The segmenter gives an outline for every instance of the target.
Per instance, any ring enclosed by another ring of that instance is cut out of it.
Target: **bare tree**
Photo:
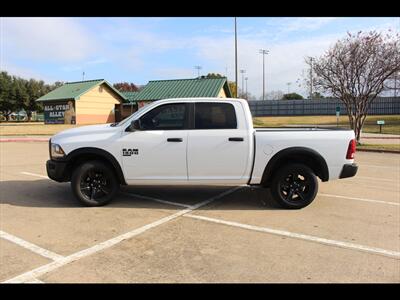
[[[340,99],[344,102],[348,114],[350,126],[354,130],[357,142],[360,140],[360,134],[371,104],[378,94],[384,90],[386,81],[394,74],[400,70],[400,38],[398,33],[394,34],[390,31],[385,34],[374,31],[365,33],[360,31],[356,34],[348,33],[348,36],[338,41],[323,55],[313,60],[313,87]]]
[[[274,90],[266,94],[266,99],[269,100],[281,100],[283,98],[284,94],[285,93],[280,90]],[[261,94],[261,98],[262,100],[262,96]]]
[[[394,73],[389,77],[385,83],[385,88],[384,90],[389,96],[398,97],[400,96],[400,71]]]

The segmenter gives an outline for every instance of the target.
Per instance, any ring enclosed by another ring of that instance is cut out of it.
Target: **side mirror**
[[[134,120],[131,122],[130,131],[134,131],[141,130],[141,127],[140,120]]]

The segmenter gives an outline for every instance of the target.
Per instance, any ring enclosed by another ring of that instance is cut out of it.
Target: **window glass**
[[[237,129],[237,123],[235,111],[233,105],[228,103],[195,103],[195,129]]]
[[[179,104],[168,104],[160,106],[152,110],[140,118],[141,126],[143,130],[175,130],[184,129],[185,121],[185,114],[186,106],[183,102]]]

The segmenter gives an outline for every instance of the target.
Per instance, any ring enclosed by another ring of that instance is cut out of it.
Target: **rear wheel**
[[[314,199],[318,191],[318,183],[315,173],[308,167],[301,164],[288,164],[279,169],[275,174],[271,186],[271,192],[275,200],[281,207],[293,209],[298,209],[308,206]]]
[[[77,167],[73,173],[71,180],[71,187],[74,195],[80,202],[87,206],[101,206],[110,202],[119,190],[119,183],[117,180],[113,170],[107,165],[100,161],[90,161],[84,163]]]

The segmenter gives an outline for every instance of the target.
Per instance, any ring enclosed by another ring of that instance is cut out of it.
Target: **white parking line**
[[[19,172],[22,174],[31,176],[38,177],[42,178],[49,179],[48,176],[46,176],[38,174],[27,172]]]
[[[64,256],[57,254],[53,252],[40,247],[32,243],[26,241],[20,238],[0,230],[0,237],[16,244],[25,248],[42,256],[48,258],[52,260],[57,260],[63,258],[64,258]]]
[[[124,194],[130,196],[141,198],[158,202],[171,205],[179,206],[187,208],[191,208],[192,206],[186,204],[168,201],[156,198],[150,197],[132,193],[126,192],[121,192],[121,194]],[[48,176],[27,172],[19,172],[22,174],[42,178],[49,179]]]
[[[400,258],[400,252],[367,246],[351,243],[333,240],[318,237],[286,231],[257,226],[228,221],[212,218],[197,215],[187,214],[183,217],[187,217],[201,220],[230,226],[237,227],[254,231],[263,232],[281,236],[284,236],[298,239],[315,242],[332,246],[335,246],[349,249],[363,251],[395,258]]]
[[[26,283],[39,284],[43,284],[46,283],[38,279],[33,279],[30,281],[24,282]]]
[[[371,199],[361,198],[352,197],[336,195],[322,193],[318,193],[317,196],[330,197],[347,199],[361,201],[375,203],[391,205],[398,206],[400,205],[400,203],[384,201]]]
[[[357,176],[353,178],[356,179],[363,179],[377,181],[382,181],[395,182],[399,184],[399,180],[387,179],[371,177],[363,176],[358,176],[357,174]]]
[[[146,231],[161,225],[179,217],[205,205],[206,205],[215,200],[231,193],[243,187],[244,186],[239,186],[230,189],[220,194],[209,199],[177,212],[171,215],[123,234],[78,252],[65,257],[17,276],[8,280],[4,281],[4,283],[16,283],[29,282],[47,273],[79,259],[90,255],[111,247],[127,239],[129,239]]]
[[[122,194],[135,197],[142,198],[148,200],[150,200],[162,203],[171,205],[184,207],[188,208],[192,206],[190,205],[174,202],[172,202],[151,197],[141,195],[127,192],[121,192],[121,194]]]
[[[358,166],[363,167],[372,167],[376,168],[391,169],[399,170],[400,168],[400,166],[393,167],[385,166],[375,165],[365,164],[361,164]]]

